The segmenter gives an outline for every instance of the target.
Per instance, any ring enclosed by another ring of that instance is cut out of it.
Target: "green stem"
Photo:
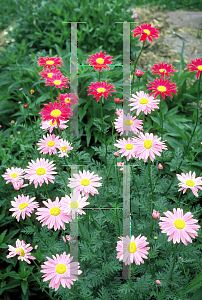
[[[119,191],[121,182],[120,178],[122,175],[121,173],[120,176],[118,176],[119,183],[117,195],[116,200],[116,208],[117,208],[117,204]],[[119,237],[121,235],[120,231],[120,227],[119,222],[117,209],[116,210],[116,214],[118,226],[119,233]]]
[[[53,96],[52,86],[50,86],[50,94],[51,102],[54,103]]]
[[[153,204],[152,202],[152,206],[153,208],[154,198],[154,197],[152,185],[151,175],[150,164],[150,157],[148,157],[148,166],[149,176],[151,189],[152,195],[152,200]],[[152,210],[153,212],[153,209]]]
[[[47,190],[45,183],[44,182],[43,186],[45,190],[46,194],[48,198],[49,200],[50,198],[50,197]]]
[[[69,242],[66,237],[66,235],[62,227],[61,228],[61,229],[63,233],[63,235],[66,241],[68,247],[68,251],[70,254],[70,249]]]
[[[57,157],[57,153],[55,156],[56,163],[61,176],[64,182],[66,190],[67,190],[67,184],[64,178],[59,165]]]
[[[154,218],[152,216],[152,222],[148,236],[148,241],[149,243],[150,234],[152,238],[153,226],[154,222]]]
[[[40,281],[36,278],[32,271],[30,270],[31,273],[34,278],[38,283],[41,287],[42,288],[42,292],[43,290],[50,298],[51,299],[55,300],[56,299],[52,297],[45,289],[42,285]]]
[[[163,118],[162,103],[163,99],[161,95],[160,106],[160,124],[161,130],[160,128],[161,134],[161,138],[163,141]]]
[[[139,54],[135,63],[134,70],[135,73],[136,71],[136,66],[142,51],[143,50],[145,41],[144,41],[142,45],[142,47]],[[132,86],[131,93],[133,92],[134,78],[134,77],[135,76],[133,72]]]
[[[189,281],[186,273],[182,262],[182,268],[183,266],[184,273],[186,277],[187,283],[187,285]]]
[[[176,242],[174,246],[174,257],[173,264],[170,276],[170,280],[172,281],[172,276],[175,263],[176,254],[177,242]]]

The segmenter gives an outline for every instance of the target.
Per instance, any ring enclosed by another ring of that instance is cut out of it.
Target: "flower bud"
[[[25,104],[23,104],[24,109],[25,108],[29,106],[29,104],[27,103]]]
[[[120,168],[120,171],[123,171],[124,169],[125,168]]]
[[[71,236],[70,235],[66,235],[67,240],[70,241],[71,240]],[[64,236],[63,235],[63,239],[66,244],[66,240]]]
[[[152,216],[155,220],[156,219],[160,218],[160,213],[155,211],[153,208],[153,210]]]
[[[159,285],[162,283],[158,280],[156,280],[156,283]]]
[[[163,167],[161,164],[162,163],[159,163],[158,168],[159,170],[164,168]]]
[[[13,135],[10,135],[10,138],[13,138]]]
[[[11,120],[11,124],[14,124],[16,122],[13,120]]]
[[[116,156],[119,156],[119,153],[118,152],[114,152],[115,157]]]
[[[143,77],[142,76],[145,72],[140,71],[142,70],[137,70],[136,68],[136,72],[132,72],[139,78]]]
[[[31,89],[33,90],[29,90],[29,92],[31,95],[35,93],[35,90]]]

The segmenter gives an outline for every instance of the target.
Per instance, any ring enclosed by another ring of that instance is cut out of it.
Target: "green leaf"
[[[50,94],[48,93],[46,94],[44,94],[35,101],[36,104],[46,101],[48,99],[50,99]]]
[[[186,98],[186,97],[190,99],[197,100],[197,97],[194,96],[190,94],[184,93],[183,92],[183,97]]]
[[[22,281],[21,283],[21,287],[24,294],[25,295],[26,295],[28,286],[28,281]]]
[[[7,228],[0,236],[0,245],[2,243],[4,238],[7,231]]]

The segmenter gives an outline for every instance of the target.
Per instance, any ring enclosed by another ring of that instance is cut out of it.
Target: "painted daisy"
[[[139,78],[143,77],[141,76],[146,72],[144,72],[140,70],[137,70],[136,68],[136,72],[132,72]]]
[[[59,145],[57,147],[60,151],[59,157],[64,157],[64,156],[68,157],[70,156],[66,153],[74,148],[72,146],[71,148],[71,143],[68,142],[68,141],[61,139],[59,141]]]
[[[31,217],[31,213],[35,210],[34,209],[38,208],[39,204],[38,202],[33,202],[33,200],[37,197],[33,197],[29,199],[29,194],[28,196],[24,196],[22,193],[21,197],[19,194],[18,197],[19,198],[14,197],[15,201],[11,201],[11,206],[12,204],[13,208],[10,208],[9,211],[13,211],[15,212],[11,215],[14,217],[16,216],[17,221],[19,222],[21,215],[23,220],[25,219],[25,214],[30,217]]]
[[[92,83],[92,81],[90,86],[87,86],[90,88],[86,91],[93,91],[87,95],[94,95],[94,98],[97,97],[97,101],[98,103],[100,96],[101,98],[103,94],[106,100],[108,96],[108,95],[112,96],[110,92],[109,94],[110,90],[111,92],[115,92],[117,91],[112,89],[116,87],[113,86],[115,85],[107,84],[107,79],[104,84],[104,82],[100,82]]]
[[[195,178],[196,174],[194,171],[192,175],[191,172],[190,170],[190,172],[185,174],[183,173],[180,174],[182,175],[176,174],[179,181],[181,181],[181,183],[177,184],[181,187],[178,191],[184,190],[183,191],[183,195],[186,192],[187,188],[190,188],[195,196],[198,197],[198,189],[202,190],[202,187],[198,185],[202,185],[202,177],[199,177]]]
[[[53,183],[54,183],[52,179],[55,179],[55,177],[51,175],[53,174],[57,174],[58,173],[52,170],[56,169],[56,168],[53,161],[50,162],[44,158],[40,158],[40,161],[37,157],[37,159],[35,163],[32,159],[30,164],[30,162],[27,163],[29,164],[28,169],[24,169],[27,174],[25,175],[25,179],[29,179],[30,182],[28,183],[31,184],[34,180],[35,188],[37,188],[38,184],[42,187],[42,183],[46,182],[47,185],[49,181]]]
[[[24,177],[24,170],[20,168],[17,168],[11,167],[11,169],[6,169],[6,173],[3,175],[2,176],[6,181],[7,179],[6,184],[8,184],[10,182],[14,183],[19,181],[17,180],[19,180]]]
[[[60,74],[54,73],[51,78],[49,77],[46,78],[46,82],[45,86],[52,85],[53,85],[57,88],[60,88],[62,91],[62,87],[69,88],[66,84],[65,86],[66,83],[71,83],[68,80],[68,78]]]
[[[72,106],[74,104],[80,104],[77,101],[78,98],[79,100],[78,94],[74,93],[68,93],[70,94],[65,93],[67,94],[60,94],[58,99],[58,97],[57,96],[57,100],[61,101],[60,102],[69,106]]]
[[[129,101],[133,102],[128,105],[130,106],[134,106],[129,110],[132,111],[135,109],[137,109],[137,113],[136,111],[137,117],[142,110],[147,116],[147,113],[151,114],[151,110],[153,111],[157,108],[159,108],[157,104],[159,104],[160,100],[156,99],[153,98],[155,97],[148,95],[150,94],[145,93],[143,91],[137,92],[136,93],[137,95],[134,94],[133,93],[131,98],[129,98]]]
[[[8,250],[10,251],[9,255],[5,256],[8,258],[15,257],[13,256],[18,255],[18,260],[25,261],[29,264],[31,264],[32,263],[28,260],[31,259],[36,259],[36,258],[30,255],[30,251],[34,248],[30,247],[29,248],[30,244],[27,244],[27,246],[23,240],[21,242],[18,238],[16,241],[16,248],[11,245],[7,245],[10,247],[9,248]]]
[[[149,82],[153,85],[148,85],[147,83],[147,87],[151,86],[149,87],[152,87],[146,90],[153,90],[152,94],[150,95],[155,94],[154,97],[157,97],[160,93],[165,101],[165,95],[167,95],[171,97],[171,98],[173,97],[171,93],[171,92],[175,94],[176,94],[177,88],[175,83],[170,83],[171,80],[165,79],[161,77],[160,80],[158,78],[154,79],[154,82],[150,81]]]
[[[159,222],[159,226],[161,227],[162,233],[167,233],[165,234],[169,235],[168,242],[172,240],[173,238],[173,243],[180,243],[180,239],[187,247],[187,242],[188,240],[191,244],[193,242],[192,241],[190,237],[195,238],[195,236],[198,236],[197,232],[200,227],[199,225],[193,224],[198,222],[198,220],[194,219],[192,219],[193,216],[190,211],[183,215],[183,209],[177,208],[177,212],[175,208],[174,207],[173,212],[173,213],[169,211],[163,213],[167,216],[165,217],[160,217],[161,222]]]
[[[57,58],[57,54],[55,57],[50,57],[50,59],[47,55],[46,58],[40,57],[39,56],[38,66],[44,66],[43,69],[47,68],[45,67],[49,68],[63,65],[62,61],[60,57]]]
[[[65,195],[65,197],[62,197],[61,200],[61,206],[64,212],[64,213],[71,214],[73,220],[74,218],[75,220],[75,214],[76,212],[80,214],[80,215],[85,214],[87,214],[81,209],[84,207],[89,204],[90,204],[90,202],[86,202],[87,198],[88,197],[83,197],[82,199],[80,192],[76,192],[78,191],[75,189],[73,189],[73,195],[69,197],[68,195]]]
[[[93,195],[94,197],[94,194],[99,194],[97,189],[93,187],[98,187],[102,186],[102,183],[99,182],[95,182],[102,179],[102,177],[98,177],[98,175],[94,175],[93,176],[94,172],[90,173],[88,170],[87,173],[84,169],[83,174],[80,170],[79,173],[80,174],[74,174],[72,175],[76,178],[67,178],[71,181],[67,186],[71,188],[75,188],[78,190],[76,191],[82,192],[82,196],[86,195],[88,199],[89,193]]]
[[[149,258],[145,255],[148,255],[148,251],[151,247],[144,247],[150,242],[146,242],[146,237],[142,236],[141,238],[141,233],[136,239],[133,235],[130,237],[126,235],[126,237],[119,237],[120,241],[117,242],[117,246],[116,249],[118,253],[116,258],[119,259],[120,262],[122,259],[125,264],[125,265],[129,265],[134,262],[135,262],[136,265],[140,265],[140,263],[144,263],[144,262],[143,258],[148,259]]]
[[[90,65],[93,65],[95,70],[99,69],[101,73],[103,67],[105,70],[110,69],[107,65],[107,64],[111,64],[112,62],[111,58],[114,56],[107,56],[105,57],[106,52],[102,53],[102,51],[100,51],[100,54],[98,53],[90,55],[89,55],[91,58],[87,60],[87,63],[90,63]]]
[[[197,71],[196,78],[198,81],[199,77],[199,76],[202,70],[202,58],[198,59],[200,58],[196,58],[196,61],[192,59],[190,59],[192,63],[193,64],[189,64],[186,66],[188,67],[186,68],[191,70],[188,72]]]
[[[134,33],[133,36],[133,38],[138,35],[140,35],[141,36],[140,41],[144,41],[148,38],[149,41],[152,42],[153,42],[152,37],[154,38],[158,38],[159,37],[158,35],[159,33],[158,28],[150,26],[153,24],[148,24],[148,21],[146,24],[144,23],[140,26],[136,26],[136,28],[130,32]]]
[[[28,184],[23,184],[24,180],[20,180],[18,181],[12,182],[13,184],[13,186],[15,190],[19,190],[21,188],[28,186]]]
[[[41,79],[45,79],[47,80],[48,78],[52,78],[53,73],[54,74],[58,74],[62,75],[62,74],[59,69],[58,70],[56,66],[55,68],[51,69],[45,69],[45,70],[40,72],[39,75],[43,76],[41,78]]]
[[[40,266],[43,270],[39,272],[45,273],[42,277],[44,282],[49,280],[51,279],[49,286],[50,287],[51,287],[57,291],[61,282],[61,284],[65,289],[66,285],[70,290],[71,288],[70,284],[79,279],[74,275],[79,275],[83,272],[79,269],[80,267],[78,262],[74,262],[70,263],[74,257],[70,257],[70,254],[66,255],[66,251],[64,253],[60,255],[56,254],[56,257],[52,254],[53,259],[46,257],[48,261],[43,263],[45,264]]]
[[[165,150],[167,150],[167,148],[164,144],[165,142],[163,141],[162,143],[160,140],[161,138],[156,137],[158,136],[153,136],[153,133],[146,133],[145,135],[142,133],[141,132],[138,138],[133,138],[134,144],[134,149],[136,154],[136,158],[143,159],[144,159],[144,162],[146,162],[149,156],[152,162],[153,162],[155,158],[155,154],[160,157],[160,153],[158,152],[162,152],[163,148]]]
[[[135,144],[133,139],[129,138],[126,140],[124,137],[123,140],[118,140],[116,144],[113,145],[117,146],[115,147],[122,148],[116,152],[121,153],[122,153],[121,157],[125,156],[127,157],[127,161],[129,161],[130,158],[133,157],[135,158]]]
[[[43,200],[44,205],[48,208],[38,208],[36,213],[35,214],[40,216],[36,218],[38,221],[42,223],[42,226],[47,225],[49,230],[50,229],[54,226],[54,229],[55,231],[61,227],[65,230],[65,227],[64,222],[67,223],[71,222],[70,214],[64,213],[60,202],[58,197],[56,197],[56,200],[52,202],[50,199],[47,199],[48,202],[44,201]]]
[[[46,107],[47,108],[43,108],[41,112],[39,114],[43,115],[42,116],[41,119],[43,119],[45,121],[52,121],[54,124],[55,120],[60,126],[60,120],[64,121],[72,115],[72,110],[64,104],[58,103],[55,101],[53,105],[50,101],[49,104],[44,104]]]
[[[57,123],[55,120],[53,124],[52,119],[50,122],[50,120],[48,121],[42,121],[42,126],[40,128],[43,130],[49,130],[49,131],[51,134],[54,128],[58,128]],[[68,122],[69,122],[69,120],[63,121],[61,119],[60,124],[60,125],[58,124],[60,129],[63,130],[67,128],[68,126],[66,125],[62,125],[64,124]]]
[[[57,152],[56,148],[59,146],[59,136],[55,137],[55,134],[47,134],[47,138],[44,134],[43,139],[39,139],[41,140],[36,145],[40,147],[36,149],[39,150],[41,149],[40,153],[47,154],[48,152],[50,156],[53,152],[53,154],[56,154]]]
[[[139,120],[134,117],[130,116],[130,114],[129,112],[126,116],[123,112],[118,118],[118,119],[115,120],[114,125],[115,123],[115,128],[122,136],[124,132],[125,133],[127,137],[130,130],[131,131],[135,134],[139,133],[139,130],[143,130],[143,125],[142,127],[143,121],[141,120]]]
[[[152,74],[156,73],[160,75],[162,75],[163,79],[165,74],[168,78],[170,74],[171,75],[175,75],[171,73],[173,72],[177,72],[174,70],[174,66],[173,68],[171,63],[168,67],[168,63],[166,63],[164,64],[163,62],[161,63],[158,64],[160,65],[154,64],[154,66],[150,68],[153,70],[152,73]]]

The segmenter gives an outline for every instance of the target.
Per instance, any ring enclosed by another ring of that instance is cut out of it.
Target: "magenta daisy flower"
[[[147,87],[152,87],[146,90],[153,90],[152,94],[150,95],[155,94],[154,97],[157,97],[160,93],[165,101],[165,95],[167,95],[171,97],[171,98],[173,97],[171,93],[171,92],[175,94],[176,94],[177,90],[176,84],[175,83],[171,83],[170,84],[171,80],[165,79],[161,77],[160,80],[158,78],[154,79],[154,82],[150,81],[148,82],[152,84],[152,85],[147,84]]]
[[[173,72],[177,72],[174,70],[174,66],[173,68],[171,63],[169,66],[168,63],[166,63],[164,64],[163,62],[161,63],[158,64],[160,65],[154,64],[154,66],[150,68],[153,70],[152,73],[152,74],[156,73],[160,75],[162,75],[163,79],[164,77],[164,73],[168,78],[169,76],[170,75],[175,75],[171,73]]]
[[[163,213],[167,216],[165,217],[160,217],[161,222],[159,222],[159,226],[161,227],[162,233],[167,233],[165,234],[170,235],[168,239],[168,242],[172,240],[173,238],[173,243],[180,243],[180,239],[187,247],[187,242],[188,240],[191,244],[193,242],[192,241],[190,237],[195,238],[195,236],[198,236],[197,232],[200,227],[199,225],[193,224],[198,222],[198,220],[194,219],[192,219],[193,215],[189,212],[187,212],[184,216],[183,211],[183,209],[177,208],[177,212],[175,208],[174,207],[173,212],[173,213],[169,211]]]
[[[83,197],[82,199],[80,192],[77,192],[76,189],[73,189],[73,195],[70,195],[70,198],[67,194],[66,196],[61,198],[61,206],[64,212],[64,213],[71,214],[73,220],[74,218],[75,220],[75,214],[76,212],[80,214],[80,215],[85,214],[87,214],[81,209],[84,207],[89,204],[91,203],[87,202],[86,203],[87,197]]]
[[[2,176],[6,181],[7,179],[6,184],[8,184],[10,182],[14,183],[23,178],[24,177],[23,173],[24,175],[24,170],[20,168],[17,168],[11,167],[11,169],[6,169],[6,173],[3,175]]]
[[[59,145],[57,147],[60,151],[59,157],[64,157],[64,156],[68,157],[70,156],[66,153],[74,148],[72,146],[71,148],[71,143],[68,142],[68,141],[61,139],[59,141]]]
[[[65,227],[64,222],[67,223],[71,222],[70,214],[66,214],[63,210],[60,202],[58,197],[56,197],[56,200],[52,202],[49,198],[48,200],[47,198],[48,202],[44,201],[43,202],[46,207],[47,205],[47,208],[38,208],[36,213],[35,214],[40,216],[36,218],[36,219],[42,223],[43,223],[42,226],[47,225],[49,230],[50,229],[54,226],[54,229],[55,231],[61,227],[65,230]]]
[[[133,36],[133,38],[138,35],[140,35],[141,36],[140,41],[145,41],[148,37],[149,42],[153,43],[152,37],[157,39],[159,34],[158,28],[150,26],[153,24],[148,24],[148,21],[146,24],[144,23],[140,26],[136,26],[136,28],[130,32],[134,33]]]
[[[49,135],[51,134],[47,134],[47,138],[44,134],[43,139],[40,140],[38,144],[36,145],[40,147],[36,150],[40,150],[41,149],[40,153],[47,154],[48,152],[50,156],[53,152],[53,154],[56,154],[57,152],[56,148],[59,146],[59,136],[55,137],[55,134]]]
[[[100,54],[98,53],[90,55],[89,55],[91,58],[87,60],[87,63],[90,63],[90,65],[93,65],[95,70],[99,69],[101,73],[102,69],[103,67],[105,70],[110,69],[108,65],[107,67],[107,64],[111,64],[112,62],[111,58],[114,56],[107,56],[105,57],[106,52],[102,53],[102,51],[100,51]]]
[[[130,113],[127,114],[127,116],[123,113],[115,120],[114,125],[115,123],[115,128],[122,136],[124,132],[125,133],[127,137],[130,130],[131,131],[135,134],[139,133],[139,130],[143,130],[143,128],[142,124],[143,124],[142,120],[139,120],[134,117],[130,116]]]
[[[191,174],[191,170],[190,172],[185,174],[183,173],[180,174],[182,175],[177,174],[178,180],[182,182],[178,184],[181,188],[177,191],[179,191],[183,190],[183,195],[186,192],[187,188],[190,188],[195,196],[198,197],[198,189],[202,190],[202,187],[198,185],[202,185],[202,177],[199,177],[195,178],[196,174],[194,171],[192,175]]]
[[[122,259],[125,264],[125,265],[129,265],[134,262],[135,262],[136,265],[140,265],[140,263],[144,263],[144,262],[143,258],[148,259],[149,258],[145,255],[148,255],[148,251],[151,247],[144,247],[150,242],[146,242],[146,237],[142,236],[141,238],[141,233],[136,239],[133,235],[130,237],[126,235],[126,237],[120,237],[118,238],[122,241],[118,241],[117,244],[116,250],[118,251],[117,257],[115,257],[121,261]]]
[[[60,94],[58,99],[58,97],[57,96],[57,100],[61,101],[60,102],[69,106],[72,106],[74,104],[80,104],[77,101],[78,98],[79,100],[78,94],[74,93],[68,93],[70,94],[65,93],[67,94]]]
[[[5,256],[8,258],[14,257],[15,255],[19,255],[18,260],[25,261],[29,264],[31,264],[32,263],[28,260],[31,259],[36,259],[36,258],[30,255],[30,251],[34,248],[30,247],[29,248],[30,244],[27,244],[27,246],[23,240],[21,242],[18,238],[16,241],[16,248],[8,244],[9,248],[8,250],[10,251],[9,255]]]
[[[165,143],[160,141],[161,138],[156,137],[158,136],[153,136],[153,133],[146,133],[145,135],[142,133],[141,132],[138,138],[133,138],[134,142],[134,146],[136,153],[136,158],[143,159],[144,159],[144,162],[146,162],[149,156],[152,162],[155,158],[155,154],[158,156],[160,156],[160,151],[161,153],[163,149],[167,151],[167,147],[163,144]]]
[[[57,54],[55,57],[50,57],[50,59],[47,55],[46,58],[40,57],[39,56],[38,66],[44,66],[43,69],[47,68],[46,67],[48,68],[55,67],[63,65],[62,61],[60,57],[57,58]]]
[[[129,159],[133,157],[135,158],[135,144],[133,140],[134,139],[128,138],[127,141],[124,137],[123,140],[118,140],[116,145],[115,143],[114,145],[119,148],[122,148],[116,152],[121,153],[122,153],[121,157],[125,156],[127,157],[127,161],[129,161]]]
[[[13,211],[15,212],[11,215],[14,217],[16,216],[17,221],[19,222],[21,215],[23,220],[25,219],[25,214],[30,217],[31,217],[31,213],[35,210],[34,209],[38,208],[39,204],[38,202],[33,202],[33,200],[37,197],[33,197],[29,199],[29,194],[28,196],[24,196],[22,193],[21,197],[19,194],[18,197],[19,198],[14,197],[15,201],[11,201],[11,205],[15,208],[10,208],[9,211]]]
[[[68,80],[68,78],[60,74],[56,73],[54,73],[51,78],[49,77],[47,77],[45,86],[52,85],[53,85],[57,88],[60,88],[62,91],[62,87],[69,88],[66,84],[65,86],[66,83],[71,83]]]
[[[70,257],[70,254],[66,255],[66,251],[64,253],[60,255],[56,254],[56,257],[52,254],[53,259],[46,257],[48,261],[43,263],[45,264],[40,266],[43,270],[39,271],[46,274],[42,276],[44,282],[49,280],[51,279],[49,287],[51,287],[57,291],[61,282],[61,284],[65,289],[66,285],[70,290],[71,288],[70,284],[79,279],[74,275],[79,275],[83,272],[79,269],[80,267],[78,262],[74,262],[70,263],[74,257]]]
[[[196,61],[195,61],[192,59],[190,59],[192,63],[193,64],[189,64],[186,66],[188,67],[186,68],[191,70],[188,72],[197,71],[196,78],[198,81],[199,77],[199,76],[202,70],[202,58],[198,59],[200,58],[196,58]]]
[[[57,123],[55,120],[53,124],[52,119],[50,122],[50,120],[48,121],[42,121],[42,126],[40,128],[43,130],[49,130],[49,131],[51,134],[54,128],[58,128]],[[60,129],[63,130],[67,128],[69,126],[65,125],[62,125],[68,122],[70,121],[68,120],[64,121],[60,121],[60,125],[58,124]]]
[[[55,179],[55,177],[51,175],[53,174],[57,174],[58,173],[52,170],[56,169],[56,168],[53,161],[50,162],[44,158],[40,158],[40,161],[37,157],[37,159],[35,163],[32,159],[31,161],[33,162],[28,162],[29,166],[27,170],[26,168],[25,171],[27,174],[25,175],[25,179],[29,179],[30,182],[28,183],[31,184],[34,180],[35,188],[37,188],[38,184],[42,187],[42,183],[46,182],[47,185],[49,181],[53,183],[53,179]]]
[[[79,173],[80,174],[74,174],[72,175],[76,178],[67,178],[71,181],[67,186],[71,188],[75,188],[78,190],[76,191],[82,192],[82,196],[86,195],[88,199],[89,193],[93,195],[94,197],[94,194],[99,194],[97,189],[93,187],[98,187],[102,186],[102,183],[99,182],[95,182],[102,179],[102,177],[98,177],[98,175],[94,175],[93,176],[94,172],[90,173],[88,170],[87,173],[84,169],[83,174],[80,170]]]
[[[137,109],[137,113],[136,111],[137,117],[142,110],[147,116],[147,113],[151,114],[151,110],[153,111],[157,108],[159,108],[157,104],[159,104],[160,100],[156,99],[153,98],[155,97],[148,95],[150,94],[145,93],[143,91],[137,92],[136,91],[137,96],[134,94],[133,93],[131,98],[128,99],[133,103],[128,104],[130,105],[128,106],[134,106],[129,110],[132,111],[135,109]]]
[[[41,78],[41,79],[45,79],[47,80],[48,78],[52,78],[53,74],[58,74],[62,75],[62,74],[59,69],[58,70],[56,66],[55,68],[51,69],[45,69],[45,70],[40,72],[39,75],[43,76]]]
[[[117,91],[112,89],[116,87],[113,86],[115,85],[107,84],[107,80],[104,82],[100,82],[92,83],[92,81],[90,86],[87,86],[90,88],[86,91],[93,91],[87,95],[94,95],[94,98],[97,97],[97,101],[98,103],[100,96],[101,98],[103,94],[106,100],[108,96],[108,95],[112,96],[110,92],[109,94],[110,90],[111,92],[115,92]]]
[[[54,122],[56,121],[60,126],[60,121],[66,121],[66,118],[69,118],[72,114],[72,110],[64,104],[58,103],[55,101],[53,105],[50,101],[48,106],[48,104],[45,104],[46,108],[43,108],[41,112],[39,114],[43,115],[42,116],[41,119],[43,119],[45,121],[52,121],[55,126]]]

